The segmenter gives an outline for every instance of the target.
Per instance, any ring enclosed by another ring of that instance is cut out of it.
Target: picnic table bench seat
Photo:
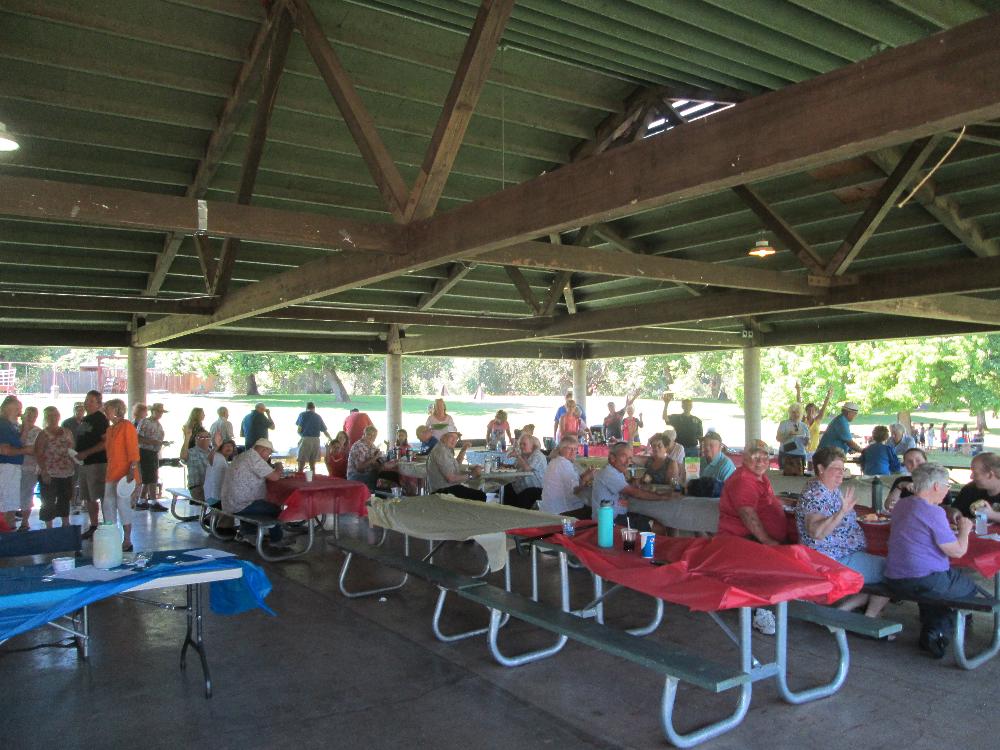
[[[920,604],[943,606],[956,610],[953,639],[955,662],[962,668],[968,670],[974,669],[1000,652],[1000,596],[995,595],[1000,592],[995,590],[993,597],[980,590],[980,596],[956,598],[943,598],[904,596],[882,583],[865,585],[862,591],[871,595],[882,596],[899,601],[911,601]],[[967,654],[965,639],[967,628],[967,618],[974,612],[989,613],[993,615],[993,630],[990,644],[973,657]],[[995,589],[999,585],[995,582]]]

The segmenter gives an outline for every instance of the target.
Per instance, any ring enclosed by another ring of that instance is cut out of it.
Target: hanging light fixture
[[[19,144],[14,135],[8,131],[6,125],[2,122],[0,122],[0,152],[16,151],[19,147]]]
[[[764,234],[763,232],[760,237],[748,251],[748,255],[760,258],[764,258],[775,254],[776,251]]]

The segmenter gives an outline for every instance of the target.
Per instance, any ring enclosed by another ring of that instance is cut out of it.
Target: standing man
[[[259,439],[268,440],[269,430],[276,428],[271,418],[269,410],[263,403],[257,403],[253,411],[246,415],[241,424],[241,435],[245,440],[245,449],[250,450]]]
[[[632,394],[627,396],[625,406],[622,410],[617,410],[614,402],[608,402],[608,407],[609,413],[605,417],[603,423],[605,438],[606,442],[610,444],[614,441],[619,441],[623,439],[622,430],[622,421],[627,410],[633,403],[639,394],[638,390]]]
[[[555,415],[553,435],[556,442],[560,441],[563,437],[559,432],[559,424],[562,417],[568,413],[568,405],[570,401],[574,401],[574,393],[571,389],[565,392],[564,404],[559,407]],[[586,425],[586,415],[583,409],[580,409],[580,417],[582,424]]]
[[[142,490],[135,508],[139,510],[149,510],[162,513],[168,509],[157,502],[158,474],[160,449],[165,444],[163,428],[160,419],[166,411],[162,403],[156,402],[149,408],[149,416],[141,421],[137,430],[139,446],[139,463],[142,485]]]
[[[684,448],[686,456],[694,456],[698,454],[699,447],[698,443],[703,431],[702,421],[692,414],[693,402],[690,398],[681,400],[682,413],[669,415],[667,423],[676,430],[676,442]]]
[[[315,466],[320,454],[320,447],[319,434],[324,434],[329,442],[333,441],[321,416],[316,413],[314,401],[306,403],[306,411],[301,412],[296,421],[296,425],[300,438],[298,449],[298,472],[302,472],[305,465],[308,461],[311,473],[315,474]]]
[[[102,410],[102,394],[98,391],[92,390],[87,393],[83,403],[86,414],[82,422],[76,441],[77,459],[83,463],[80,469],[80,496],[82,501],[86,503],[90,521],[89,528],[81,535],[81,539],[90,539],[98,526],[98,508],[104,497],[107,460],[105,449],[105,435],[109,425],[108,419]]]
[[[428,490],[432,493],[440,492],[461,498],[486,502],[486,495],[483,491],[464,486],[463,482],[479,477],[482,472],[482,466],[475,466],[468,470],[462,467],[461,463],[470,444],[468,440],[464,442],[457,456],[453,453],[461,435],[455,431],[447,431],[440,439],[429,455],[426,464]]]
[[[819,443],[819,447],[835,447],[846,453],[851,452],[860,453],[862,448],[853,438],[850,428],[850,424],[858,414],[858,406],[852,402],[845,402],[842,407],[841,414],[831,420]]]
[[[224,406],[220,406],[217,411],[218,419],[211,426],[209,430],[212,440],[213,450],[217,450],[225,442],[233,441],[234,435],[232,423],[229,420],[229,413],[228,408]]]
[[[363,438],[366,428],[373,425],[368,415],[356,408],[352,408],[343,425],[343,430],[348,434],[348,445],[351,446]]]
[[[672,494],[652,492],[628,483],[626,476],[626,471],[632,457],[632,445],[620,441],[609,448],[608,462],[594,477],[592,493],[592,518],[596,521],[602,501],[609,500],[613,509],[616,525],[624,525],[628,514],[627,501],[629,497],[647,500],[669,500]],[[632,516],[632,528],[649,529],[649,520],[639,516]]]
[[[21,473],[25,455],[35,452],[33,446],[25,447],[22,442],[20,429],[18,422],[22,408],[21,402],[14,396],[8,395],[4,399],[0,408],[0,509],[3,513],[6,526],[10,529],[14,529],[16,512],[20,507],[20,495]]]

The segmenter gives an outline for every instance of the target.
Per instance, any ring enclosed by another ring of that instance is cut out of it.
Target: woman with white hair
[[[102,508],[105,522],[115,523],[120,520],[123,527],[123,551],[128,552],[132,551],[131,531],[134,512],[133,507],[142,485],[139,470],[140,457],[137,430],[126,417],[126,404],[120,399],[112,399],[105,403],[104,411],[109,423],[104,440],[107,463]],[[126,477],[133,487],[130,494],[122,494],[117,484]]]
[[[967,516],[959,515],[956,519],[958,534],[952,531],[945,511],[940,505],[951,489],[948,469],[936,463],[926,463],[914,468],[912,475],[913,495],[899,500],[893,510],[885,572],[886,583],[905,598],[957,599],[977,595],[976,584],[959,570],[951,567],[951,560],[962,557],[967,553],[973,522]],[[920,603],[919,607],[921,628],[918,646],[939,660],[947,650],[954,627],[954,611],[945,606]]]
[[[530,476],[516,478],[504,492],[503,503],[507,505],[530,509],[541,499],[543,483],[548,461],[541,449],[540,441],[536,437],[522,433],[518,440],[518,451],[515,455],[518,471],[531,472]]]
[[[24,447],[33,449],[24,455],[24,461],[22,465],[20,493],[21,524],[18,530],[25,531],[29,529],[29,518],[32,510],[35,491],[38,481],[38,465],[35,457],[34,446],[42,428],[37,427],[38,409],[32,405],[24,409],[21,419],[21,442]]]
[[[802,406],[797,401],[788,408],[788,419],[781,422],[777,428],[776,438],[779,444],[779,464],[785,476],[801,476],[804,472],[807,455],[806,451],[810,438],[809,427],[802,419]]]
[[[683,469],[685,458],[686,456],[684,447],[677,442],[677,436],[675,428],[671,426],[667,426],[661,433],[668,458]]]
[[[916,447],[916,443],[914,439],[903,424],[898,422],[890,425],[890,437],[887,444],[897,455],[902,456],[909,450]]]

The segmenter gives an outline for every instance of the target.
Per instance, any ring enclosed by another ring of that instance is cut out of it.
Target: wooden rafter
[[[269,312],[259,317],[295,320],[304,320],[320,322],[348,322],[429,326],[453,328],[475,328],[497,330],[534,330],[539,329],[551,321],[546,318],[510,318],[444,314],[440,313],[384,311],[369,309],[350,309],[310,306],[299,306]],[[182,312],[198,312],[193,309]]]
[[[798,233],[794,228],[780,217],[755,191],[747,185],[733,186],[733,190],[758,217],[766,228],[775,234],[782,242],[800,261],[804,267],[817,274],[825,274],[825,264],[812,247]]]
[[[207,298],[195,298],[188,300],[179,300],[148,297],[108,296],[85,294],[65,294],[37,292],[16,292],[0,290],[0,305],[7,310],[27,309],[96,312],[114,312],[144,314],[190,314],[209,313],[214,306],[214,301]]]
[[[207,294],[213,293],[213,281],[216,277],[216,268],[217,264],[211,246],[211,241],[207,235],[201,234],[194,234],[194,241],[196,252],[202,272]]]
[[[202,197],[219,166],[248,104],[259,83],[263,56],[272,43],[277,21],[285,12],[285,0],[281,0],[272,7],[270,13],[258,28],[250,45],[247,58],[241,67],[234,83],[232,91],[221,112],[216,126],[209,138],[205,152],[186,191],[185,196],[197,198]],[[165,239],[163,248],[147,283],[145,294],[152,296],[156,294],[162,286],[184,239],[184,233],[170,232]]]
[[[904,298],[1000,289],[1000,259],[977,259],[958,264],[912,266],[905,277],[887,277],[882,273],[860,275],[855,285],[827,289],[823,295],[815,297],[764,292],[738,291],[708,294],[686,301],[684,305],[648,305],[637,309],[630,306],[588,311],[555,319],[549,326],[528,332],[508,332],[485,335],[479,332],[428,335],[407,339],[408,352],[424,352],[524,340],[574,336],[585,339],[589,334],[654,326],[665,326],[810,309],[820,306],[839,307]]]
[[[973,253],[979,257],[991,257],[1000,255],[1000,241],[987,237],[977,221],[964,217],[957,204],[952,198],[939,192],[933,178],[924,182],[913,199],[920,205],[948,231],[957,238]],[[902,152],[894,147],[877,151],[870,155],[872,162],[886,174],[890,174],[902,158]]]
[[[909,317],[983,324],[1000,324],[1000,302],[963,295],[934,296],[904,299],[893,299],[844,305],[842,309]]]
[[[467,41],[446,100],[419,173],[409,196],[404,215],[404,221],[427,218],[434,213],[486,81],[497,47],[513,8],[515,0],[483,0]]]
[[[916,141],[909,147],[871,201],[827,263],[825,271],[826,275],[843,275],[886,217],[899,197],[912,181],[941,139],[939,135]]]
[[[351,80],[325,35],[307,0],[289,0],[289,6],[302,37],[342,115],[347,126],[390,212],[397,221],[402,221],[407,201],[407,189],[404,181],[377,131],[374,121],[354,87]]]
[[[520,270],[513,266],[504,266],[505,271],[512,282],[518,293],[535,315],[540,315],[542,312],[542,306],[535,296],[528,282]]]
[[[446,276],[436,281],[432,289],[421,297],[416,306],[419,311],[427,310],[434,306],[440,299],[474,269],[475,265],[470,263],[457,262],[450,264]]]
[[[283,10],[276,24],[273,44],[269,53],[253,119],[250,128],[236,195],[236,202],[247,206],[251,200],[278,91],[292,34],[291,16]],[[218,261],[211,277],[210,292],[223,297],[227,293],[240,246],[240,238],[227,238],[223,242]]]

